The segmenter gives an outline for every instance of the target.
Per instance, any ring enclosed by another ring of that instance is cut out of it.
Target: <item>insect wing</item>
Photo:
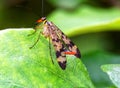
[[[46,26],[49,31],[49,36],[53,45],[56,52],[57,61],[58,61],[60,67],[64,70],[66,67],[66,61],[67,63],[66,59],[66,55],[65,52],[64,54],[65,50],[63,43],[62,43],[60,38],[59,37],[56,33],[56,31],[55,33],[56,28],[53,24],[53,23],[47,21],[46,24],[48,26]]]
[[[77,58],[80,58],[81,56],[79,49],[77,47],[57,26],[52,23],[55,29],[56,33],[59,36],[59,39],[61,39],[61,41],[63,41],[64,44],[65,44],[64,46],[67,47],[67,50],[69,50],[67,52],[69,51],[69,53],[71,53],[72,56],[72,53],[73,53],[73,55],[75,55]],[[67,53],[66,54],[67,54]]]

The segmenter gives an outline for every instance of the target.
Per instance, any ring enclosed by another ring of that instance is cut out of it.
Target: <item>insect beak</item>
[[[44,21],[41,19],[40,19],[36,21],[34,25],[33,29],[37,29],[35,28],[39,26],[38,25],[42,22]]]

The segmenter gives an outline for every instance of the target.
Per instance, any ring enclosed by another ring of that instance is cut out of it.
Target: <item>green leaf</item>
[[[120,88],[120,64],[110,64],[106,65],[102,65],[102,67],[101,67],[103,71],[107,73],[109,76],[109,77],[116,86],[118,88]]]
[[[62,70],[59,66],[56,60],[54,53],[51,54],[53,54],[52,57],[54,61],[54,64],[52,64],[52,62],[50,58],[49,49],[48,44],[49,46],[48,40],[42,36],[40,37],[40,41],[38,42],[36,46],[31,49],[29,49],[30,46],[34,44],[38,37],[38,33],[37,33],[34,35],[28,36],[28,34],[30,34],[34,31],[31,29],[6,29],[8,30],[4,30],[0,31],[0,53],[0,63],[1,61],[0,68],[0,87],[3,88],[9,88],[13,87],[20,88],[49,88],[47,87],[54,88],[75,88],[79,87],[90,88],[94,88],[94,87],[90,79],[87,71],[85,66],[82,63],[80,59],[76,59],[75,57],[67,57],[67,65],[66,70]],[[54,52],[53,47],[52,48],[52,52]]]
[[[70,36],[73,36],[81,34],[89,33],[93,32],[110,31],[116,31],[116,30],[120,31],[120,13],[119,9],[115,8],[106,9],[94,8],[86,6],[81,7],[79,8],[75,11],[69,12],[59,9],[58,9],[55,11],[50,15],[49,16],[50,21],[52,21],[62,29],[60,30],[64,30],[64,32]]]
[[[93,51],[84,55],[82,53],[82,62],[84,63],[88,70],[90,76],[92,80],[92,81],[96,87],[97,88],[105,88],[111,86],[113,86],[113,84],[109,78],[106,74],[106,73],[103,72],[100,67],[102,66],[100,65],[108,64],[112,64],[110,63],[115,64],[119,64],[120,60],[119,57],[120,59],[120,55],[118,55],[105,51],[100,51],[99,50],[95,51],[93,53]]]

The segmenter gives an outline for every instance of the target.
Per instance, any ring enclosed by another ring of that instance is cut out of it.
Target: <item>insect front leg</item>
[[[41,29],[43,27],[40,25],[41,26],[37,25],[34,27],[33,26],[34,32],[30,34],[27,35],[30,36],[36,33],[38,29]]]
[[[30,36],[36,33],[36,31],[38,30],[34,29],[34,32],[30,34],[27,35]]]
[[[36,45],[40,38],[41,32],[42,31],[40,31],[37,39],[35,43],[30,47],[29,48],[31,49]]]

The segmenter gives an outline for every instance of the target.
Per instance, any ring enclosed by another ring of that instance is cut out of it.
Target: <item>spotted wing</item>
[[[49,31],[50,35],[49,36],[51,40],[52,44],[53,45],[56,52],[57,61],[58,61],[60,67],[64,70],[66,67],[66,61],[67,63],[66,58],[66,54],[64,52],[66,51],[64,45],[59,37],[56,33],[55,30],[56,30],[56,26],[54,26],[51,22],[47,22],[47,28]]]
[[[59,36],[59,39],[61,39],[61,42],[62,40],[65,45],[63,46],[67,48],[66,49],[70,52],[75,52],[74,55],[78,58],[82,57],[81,56],[80,52],[76,45],[62,32],[57,26],[53,24],[54,27],[57,35]]]

